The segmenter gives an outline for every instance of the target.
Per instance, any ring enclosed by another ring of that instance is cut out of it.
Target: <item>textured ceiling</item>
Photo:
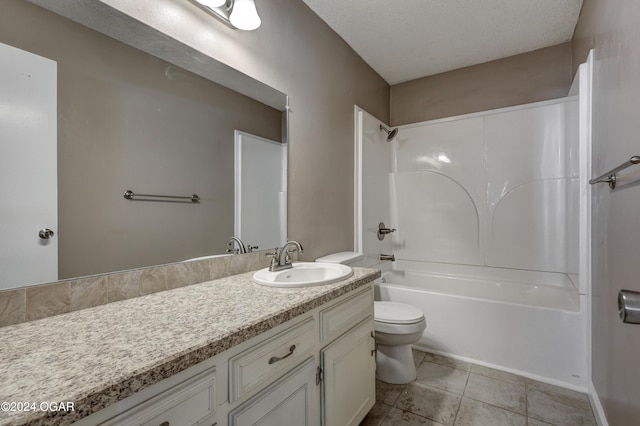
[[[582,6],[582,0],[306,0],[302,0],[348,43],[358,54],[390,84],[394,84],[518,54],[570,41]]]

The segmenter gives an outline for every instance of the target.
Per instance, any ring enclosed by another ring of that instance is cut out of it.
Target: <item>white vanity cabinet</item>
[[[375,402],[375,348],[373,314],[373,282],[357,289],[296,317],[171,377],[153,385],[77,423],[81,425],[121,426],[126,425],[182,426],[193,425],[243,426],[256,424],[279,426],[342,426],[359,424]]]
[[[375,347],[371,332],[373,325],[373,319],[366,319],[353,329],[346,333],[321,351],[321,366],[323,372],[322,389],[323,398],[322,405],[323,425],[358,425],[375,403]]]
[[[322,376],[322,419],[324,425],[358,425],[375,403],[375,350],[373,304],[373,291],[364,290],[333,306],[320,312],[321,328],[321,335],[328,344],[321,349],[320,356]]]
[[[311,426],[322,425],[333,426],[358,425],[375,403],[375,348],[373,310],[373,286],[369,284],[328,303],[293,321],[286,329],[230,358],[229,365],[229,384],[230,412],[228,418],[228,426],[238,426],[258,424],[264,425]],[[247,400],[243,395],[259,388],[264,389]]]
[[[229,415],[229,426],[248,426],[258,424],[265,426],[280,426],[287,425],[316,426],[320,425],[320,415],[318,407],[319,393],[316,383],[317,365],[315,357],[311,357],[295,369],[254,397],[234,410]]]
[[[259,344],[251,347],[230,359],[229,374],[230,402],[241,398],[245,388],[254,389],[259,388],[250,384],[260,383],[267,388],[240,405],[233,404],[229,416],[229,426],[260,425],[314,426],[318,425],[335,426],[358,425],[375,403],[375,348],[373,310],[373,285],[367,285],[307,314],[294,325]],[[279,374],[273,374],[273,368],[279,368]],[[269,385],[276,377],[281,378]]]

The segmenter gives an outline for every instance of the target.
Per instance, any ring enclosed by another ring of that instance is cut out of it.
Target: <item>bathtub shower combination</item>
[[[402,126],[388,143],[388,131],[381,132],[381,122],[356,107],[356,250],[366,253],[365,265],[381,268],[384,275],[376,287],[377,299],[413,304],[424,311],[428,325],[417,346],[433,352],[445,354],[576,389],[586,389],[586,297],[579,278],[579,218],[580,196],[578,125],[578,98],[557,100]],[[378,239],[377,228],[380,221],[397,230]],[[394,255],[396,260],[380,262],[381,254]]]

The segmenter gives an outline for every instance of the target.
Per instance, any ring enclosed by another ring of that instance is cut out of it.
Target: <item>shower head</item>
[[[389,142],[391,142],[396,136],[398,132],[398,128],[395,128],[390,130],[388,129],[382,125],[380,125],[380,130],[385,132],[387,133],[387,137],[386,141]]]

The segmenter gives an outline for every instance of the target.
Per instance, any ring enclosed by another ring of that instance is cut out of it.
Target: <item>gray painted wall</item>
[[[571,42],[559,45],[419,79],[391,86],[391,125],[393,126],[524,104],[564,97],[568,92],[573,79],[571,49]]]
[[[640,227],[637,222],[640,209],[640,170],[632,168],[619,174],[619,188],[611,192],[606,184],[594,185],[592,228],[593,232],[592,249],[593,262],[592,303],[592,379],[610,425],[627,426],[640,425],[640,326],[621,323],[617,311],[617,294],[620,289],[640,290]],[[615,0],[607,1],[585,0],[573,40],[575,64],[583,63],[590,48],[594,48],[593,176],[597,176],[640,153],[640,5],[637,0]]]

